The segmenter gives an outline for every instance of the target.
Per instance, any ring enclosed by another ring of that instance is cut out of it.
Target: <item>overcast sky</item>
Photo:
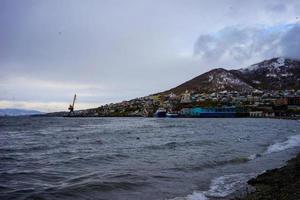
[[[66,110],[73,97],[74,93],[78,94],[78,108],[86,108],[99,106],[106,103],[122,101],[165,90],[175,86],[215,67],[222,67],[228,69],[244,67],[269,58],[281,56],[300,59],[300,0],[251,0],[246,1],[234,0],[120,0],[0,0],[0,108],[15,107],[51,111]]]

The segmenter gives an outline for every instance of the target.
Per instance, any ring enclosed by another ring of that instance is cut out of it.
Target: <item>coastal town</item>
[[[224,91],[209,93],[201,93],[194,91],[189,91],[187,90],[183,93],[177,95],[173,93],[152,95],[118,103],[113,103],[104,105],[97,108],[78,111],[74,111],[73,116],[115,117],[153,117],[159,109],[166,111],[166,115],[161,116],[170,117],[300,117],[300,90],[268,91],[255,90],[251,92]]]
[[[233,70],[229,70],[221,68],[215,68],[183,83],[169,90],[117,103],[111,103],[99,106],[100,107],[82,110],[78,110],[75,105],[76,95],[69,107],[69,112],[59,112],[45,114],[47,116],[86,117],[186,117],[268,117],[291,118],[300,118],[300,61],[281,57],[263,61],[244,68]]]

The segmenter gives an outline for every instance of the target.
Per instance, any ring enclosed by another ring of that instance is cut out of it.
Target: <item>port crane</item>
[[[76,95],[75,93],[72,104],[70,104],[68,109],[70,112],[71,114],[74,110],[74,106],[76,99]]]

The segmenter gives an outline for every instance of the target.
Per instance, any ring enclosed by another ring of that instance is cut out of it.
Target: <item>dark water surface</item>
[[[59,118],[21,117],[19,118],[0,118],[0,199],[130,199],[196,199],[200,200],[226,198],[235,191],[241,189],[248,179],[267,169],[282,166],[284,162],[300,152],[300,121],[271,119],[165,119],[145,118]]]

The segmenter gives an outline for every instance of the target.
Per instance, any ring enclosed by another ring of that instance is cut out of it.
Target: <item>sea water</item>
[[[186,199],[194,200],[223,199],[229,198],[237,191],[245,191],[247,180],[268,169],[281,166],[300,151],[300,122],[291,120],[238,118],[222,119],[187,119],[175,118],[171,119],[143,118],[64,118],[32,117],[0,118],[0,199],[109,199],[115,200],[122,199],[173,199],[177,200]]]

